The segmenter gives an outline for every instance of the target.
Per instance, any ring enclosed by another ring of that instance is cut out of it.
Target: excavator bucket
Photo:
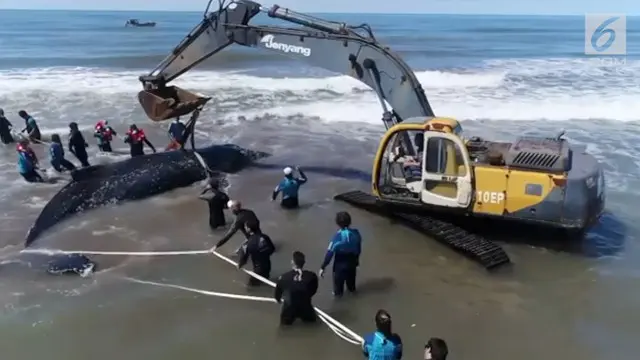
[[[159,122],[180,116],[187,115],[205,104],[212,98],[190,92],[175,86],[168,86],[159,89],[143,90],[138,93],[138,99],[147,116],[153,121]]]

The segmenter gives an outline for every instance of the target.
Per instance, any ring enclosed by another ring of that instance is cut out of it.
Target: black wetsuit
[[[9,144],[14,142],[13,136],[11,134],[11,129],[13,126],[9,120],[5,117],[4,116],[0,116],[0,140],[5,144]]]
[[[291,325],[298,317],[304,322],[311,323],[316,321],[316,314],[312,304],[312,297],[316,294],[318,287],[318,278],[316,274],[310,271],[294,269],[281,275],[277,282],[274,296],[277,302],[283,301],[280,319],[281,325]]]
[[[226,221],[225,217],[224,210],[227,206],[229,199],[228,195],[221,191],[217,189],[206,188],[201,194],[202,195],[209,191],[211,191],[213,195],[211,197],[204,199],[207,201],[209,209],[209,225],[212,230],[225,225]]]
[[[241,231],[248,239],[249,235],[245,229],[245,224],[250,220],[256,221],[259,225],[259,220],[256,215],[252,210],[246,209],[240,209],[237,213],[234,221],[230,228],[227,232],[223,237],[216,245],[216,247],[220,247],[230,240],[233,235],[238,231]]]
[[[88,161],[88,155],[86,149],[88,146],[81,132],[79,131],[71,131],[68,146],[70,152],[74,154],[76,158],[80,161],[82,167],[89,167],[90,165]]]
[[[260,233],[254,233],[249,236],[246,243],[242,248],[242,252],[239,261],[239,266],[244,266],[247,262],[247,261],[250,256],[253,264],[253,272],[265,278],[269,279],[271,268],[271,264],[270,257],[276,249],[272,241],[268,235]],[[261,281],[250,276],[249,278],[248,285],[255,286],[261,285]]]

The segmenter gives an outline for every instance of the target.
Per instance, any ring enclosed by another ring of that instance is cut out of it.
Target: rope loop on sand
[[[68,255],[73,254],[96,255],[133,256],[166,256],[189,255],[203,255],[212,254],[224,261],[234,266],[238,266],[236,262],[220,253],[209,250],[165,251],[133,252],[111,251],[83,251],[85,250],[72,251],[43,249],[23,249],[20,253],[26,253],[52,255]],[[270,298],[241,295],[224,293],[209,291],[171,284],[148,281],[126,277],[123,279],[137,283],[171,288],[198,293],[205,295],[235,299],[276,303],[275,299]],[[317,314],[321,321],[325,323],[337,336],[350,343],[356,345],[362,345],[364,339],[359,335],[318,308],[314,307]],[[241,269],[250,276],[274,288],[277,285],[272,281],[261,276],[249,270]]]

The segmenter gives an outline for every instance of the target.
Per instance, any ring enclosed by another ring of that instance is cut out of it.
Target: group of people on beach
[[[18,156],[17,162],[18,172],[28,182],[46,182],[39,171],[40,169],[39,160],[31,147],[32,143],[48,146],[48,151],[50,163],[53,169],[60,173],[77,170],[76,166],[66,158],[64,148],[59,134],[52,134],[49,142],[44,140],[37,122],[34,117],[29,114],[24,110],[19,110],[18,115],[25,121],[25,126],[20,132],[14,131],[14,126],[6,117],[3,109],[0,109],[0,140],[4,144],[11,144],[17,142],[16,149]],[[80,167],[90,167],[89,156],[87,152],[89,145],[86,141],[76,122],[70,122],[69,126],[68,149],[80,163]],[[155,153],[156,149],[146,136],[143,129],[138,128],[136,124],[131,124],[123,140],[130,148],[130,153],[132,157],[144,155],[144,146],[146,145]],[[95,125],[93,136],[96,140],[99,150],[104,153],[109,153],[113,152],[111,144],[117,133],[106,120],[101,120]],[[183,138],[186,133],[186,127],[178,118],[172,122],[168,130],[169,142],[166,151],[179,149],[184,143]]]
[[[333,294],[335,298],[343,297],[345,288],[351,295],[356,293],[357,268],[359,267],[362,241],[361,233],[352,226],[352,219],[348,212],[341,211],[336,214],[335,221],[338,230],[332,237],[317,273],[305,269],[306,259],[305,253],[294,250],[291,261],[292,269],[278,277],[274,293],[275,300],[281,304],[280,323],[285,326],[291,325],[297,319],[307,323],[315,323],[317,319],[312,300],[319,287],[319,277],[323,277],[327,266],[332,262]],[[209,206],[209,225],[214,230],[226,225],[224,210],[229,208],[235,217],[228,230],[210,251],[215,251],[225,244],[239,231],[243,233],[245,239],[242,245],[236,252],[239,256],[238,269],[243,268],[250,258],[253,265],[253,273],[267,280],[271,273],[271,256],[275,251],[275,246],[270,237],[261,230],[260,221],[255,212],[242,206],[241,201],[233,200],[223,191],[219,180],[212,177],[200,194],[200,198],[207,201]],[[375,315],[376,330],[365,336],[362,348],[364,356],[371,360],[397,360],[402,358],[403,350],[401,337],[392,331],[391,315],[381,308]],[[271,197],[273,202],[282,193],[280,204],[282,208],[290,210],[299,208],[299,188],[309,180],[300,167],[283,169],[284,177],[275,188]],[[448,353],[447,342],[438,338],[431,338],[424,346],[424,359],[446,360]],[[252,275],[248,280],[248,286],[259,286],[263,282]]]

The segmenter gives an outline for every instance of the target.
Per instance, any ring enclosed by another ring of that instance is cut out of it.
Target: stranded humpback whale
[[[208,177],[211,172],[235,173],[249,166],[252,162],[270,156],[270,154],[246,149],[230,144],[211,146],[195,150],[182,150],[145,155],[110,164],[93,166],[72,172],[72,180],[57,193],[45,206],[26,236],[25,247],[31,246],[40,235],[60,222],[76,214],[109,204],[115,204],[125,201],[142,199],[170,191],[177,188],[189,186]],[[64,258],[56,262],[57,269],[64,268]],[[84,258],[88,262],[82,266],[89,266],[90,259]],[[74,263],[80,262],[78,258],[73,258]]]

